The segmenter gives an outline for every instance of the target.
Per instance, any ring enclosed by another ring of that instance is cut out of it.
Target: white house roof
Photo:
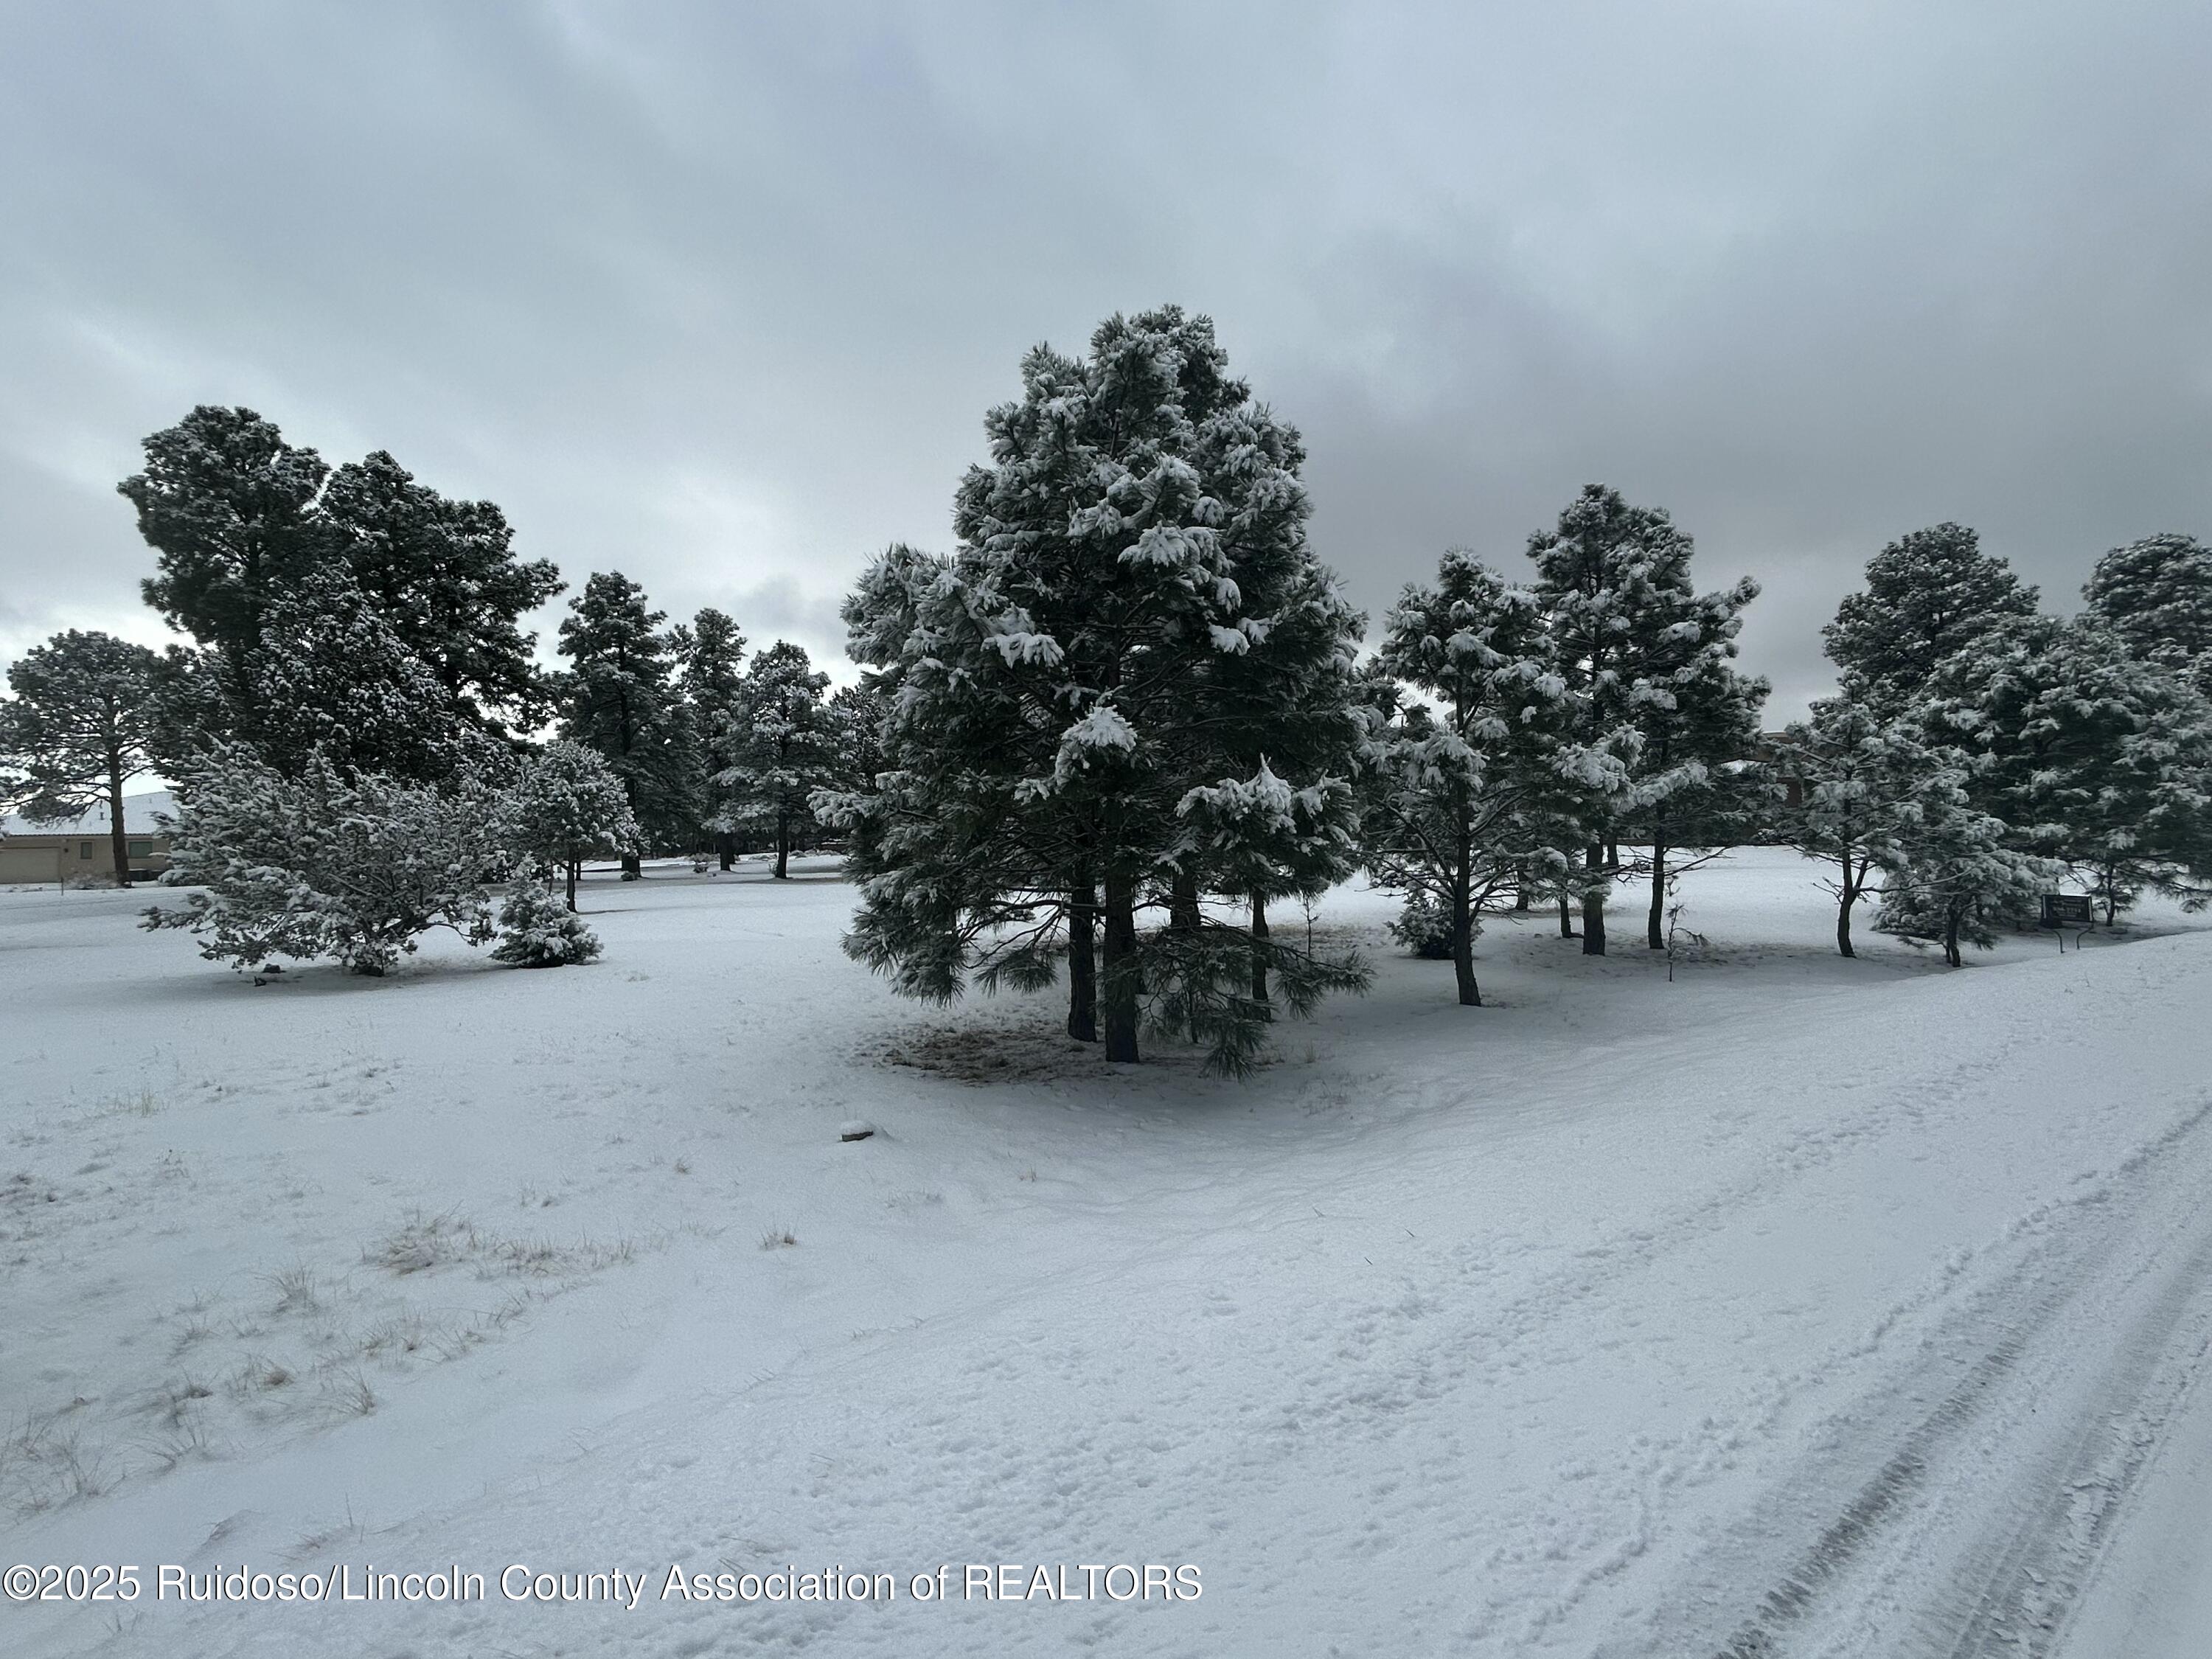
[[[38,823],[13,814],[0,818],[0,833],[8,836],[104,836],[109,833],[109,814],[105,805],[70,818]],[[160,833],[156,815],[173,815],[178,809],[173,794],[167,791],[154,791],[124,797],[124,823],[126,835],[151,835]]]

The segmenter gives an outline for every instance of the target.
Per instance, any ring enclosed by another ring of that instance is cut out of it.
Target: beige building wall
[[[53,883],[60,880],[58,850],[52,847],[27,847],[11,842],[0,844],[0,884]]]
[[[112,876],[112,854],[106,836],[21,835],[0,839],[0,884],[61,883],[74,875]],[[128,838],[128,854],[133,870],[158,872],[167,866],[166,837],[136,836]]]

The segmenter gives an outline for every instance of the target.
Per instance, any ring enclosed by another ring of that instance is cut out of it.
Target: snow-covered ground
[[[852,894],[819,860],[787,884],[672,869],[586,890],[607,955],[588,968],[516,972],[441,943],[380,983],[308,967],[258,987],[131,923],[145,893],[0,893],[0,1564],[138,1563],[137,1602],[0,1607],[9,1654],[981,1654],[2200,1655],[2211,1650],[2212,933],[2155,912],[2124,946],[2017,940],[1960,973],[1869,934],[1857,963],[1833,957],[1825,901],[1791,856],[1747,852],[1689,878],[1687,921],[1707,939],[1668,978],[1624,906],[1615,956],[1588,960],[1542,916],[1493,923],[1480,950],[1486,1009],[1453,1006],[1449,968],[1390,953],[1381,895],[1339,894],[1316,926],[1376,951],[1375,992],[1281,1032],[1275,1061],[1248,1084],[1206,1080],[1184,1054],[1117,1072],[1058,1036],[1052,999],[903,1006],[837,951]],[[483,1601],[186,1605],[155,1600],[159,1564],[297,1573],[482,1573]],[[712,1601],[664,1594],[676,1564],[690,1574],[894,1573],[895,1601]],[[643,1577],[636,1604],[509,1601],[501,1570]],[[1047,1565],[1071,1596],[963,1597],[968,1565]],[[1147,1565],[1198,1572],[1121,1601]]]

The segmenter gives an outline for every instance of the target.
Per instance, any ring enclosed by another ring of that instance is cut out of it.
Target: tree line
[[[1702,591],[1691,577],[1692,540],[1664,512],[1591,484],[1528,540],[1520,578],[1455,550],[1384,615],[1373,655],[1360,656],[1367,626],[1310,546],[1300,436],[1231,374],[1210,319],[1171,307],[1102,324],[1080,356],[1036,348],[1021,363],[1021,395],[987,416],[990,454],[955,491],[956,550],[939,556],[896,544],[872,562],[845,607],[849,652],[888,710],[874,786],[817,796],[817,809],[848,832],[860,903],[846,948],[911,996],[945,1001],[970,983],[1043,988],[1066,972],[1068,1034],[1133,1061],[1144,1025],[1203,1042],[1217,1070],[1248,1066],[1273,1017],[1368,981],[1357,952],[1320,951],[1271,927],[1270,905],[1311,896],[1359,869],[1405,898],[1394,933],[1419,952],[1452,960],[1460,1002],[1480,1004],[1472,951],[1486,911],[1555,907],[1561,934],[1605,954],[1610,894],[1638,887],[1647,947],[1663,950],[1669,895],[1683,870],[1745,842],[1789,843],[1833,866],[1840,950],[1862,900],[1878,900],[1877,927],[1942,947],[1949,961],[2031,915],[2040,890],[2070,871],[2087,879],[2109,920],[2151,888],[2201,907],[2212,886],[2212,557],[2189,537],[2158,536],[2106,555],[2073,621],[2039,614],[2034,592],[1955,524],[1914,532],[1880,552],[1825,635],[1840,690],[1773,742],[1759,729],[1767,685],[1734,664],[1752,580]]]
[[[1746,842],[1791,844],[1826,865],[1844,955],[1857,915],[1960,963],[2070,872],[2113,919],[2149,890],[2197,906],[2212,893],[2212,553],[2185,535],[2158,535],[2106,554],[2075,619],[2058,619],[1962,526],[1917,530],[1879,551],[1824,635],[1839,689],[1782,734],[1760,732],[1767,685],[1735,665],[1752,580],[1700,587],[1690,538],[1663,509],[1587,485],[1507,569],[1455,549],[1385,612],[1374,638],[1310,544],[1302,437],[1232,373],[1211,319],[1170,307],[1102,323],[1081,354],[1032,349],[1016,398],[987,414],[988,456],[957,483],[949,554],[895,544],[869,563],[842,611],[860,684],[840,692],[788,641],[756,651],[719,610],[674,626],[619,572],[592,574],[558,626],[559,670],[539,668],[522,617],[562,591],[550,562],[520,561],[496,506],[444,499],[381,453],[333,469],[250,410],[205,407],[145,441],[145,470],[120,484],[156,557],[144,598],[189,642],[157,653],[98,635],[61,635],[14,665],[0,733],[15,794],[49,813],[119,798],[132,770],[155,766],[179,787],[177,873],[203,890],[155,924],[194,926],[211,957],[325,953],[378,972],[426,926],[490,938],[485,871],[515,866],[507,945],[526,959],[574,960],[574,874],[581,860],[669,848],[732,852],[742,835],[788,854],[811,835],[839,837],[860,896],[845,949],[917,998],[1066,981],[1068,1034],[1133,1061],[1145,1028],[1202,1042],[1218,1070],[1249,1066],[1275,1018],[1369,982],[1370,963],[1273,920],[1358,871],[1404,898],[1394,933],[1453,967],[1459,1001],[1480,1005],[1474,950],[1486,914],[1543,908],[1586,954],[1608,951],[1613,896],[1631,890],[1656,951],[1682,872]],[[546,875],[566,870],[566,904],[550,904]]]

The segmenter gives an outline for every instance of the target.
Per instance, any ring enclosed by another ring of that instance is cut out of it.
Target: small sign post
[[[2061,953],[2064,952],[2063,931],[2071,928],[2084,933],[2094,927],[2094,901],[2087,895],[2046,893],[2041,896],[2040,926],[2057,933]],[[2077,933],[2077,949],[2081,939]]]

